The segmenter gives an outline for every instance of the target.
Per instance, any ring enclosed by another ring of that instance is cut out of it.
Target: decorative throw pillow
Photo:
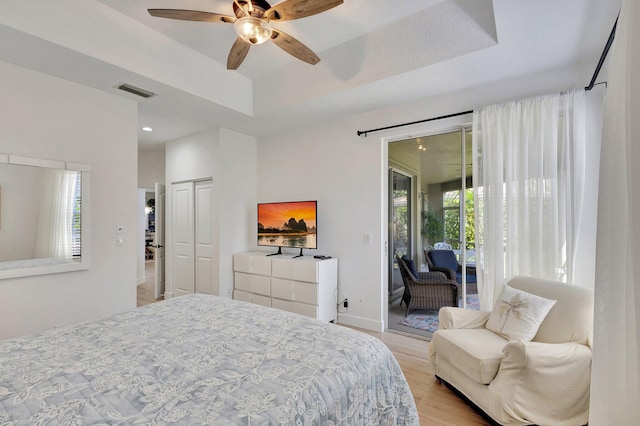
[[[414,261],[407,255],[406,254],[401,257],[401,259],[406,262],[405,263],[412,274],[416,277],[418,277],[418,274],[416,270]]]
[[[497,300],[486,324],[486,328],[504,337],[509,340],[520,340],[529,341],[534,338],[540,325],[556,302],[555,300],[551,300],[516,289],[505,285],[500,295]]]

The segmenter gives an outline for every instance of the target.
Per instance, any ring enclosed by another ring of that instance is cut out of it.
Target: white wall
[[[70,323],[101,317],[136,306],[136,239],[137,133],[137,106],[135,102],[9,64],[0,61],[0,131],[1,151],[6,153],[89,164],[91,169],[90,269],[83,271],[0,280],[0,339],[41,331],[65,323]],[[124,245],[116,248],[115,241],[116,224],[125,228]]]
[[[356,131],[409,122],[473,109],[481,106],[584,86],[590,76],[592,65],[585,68],[570,68],[528,76],[406,104],[390,107],[301,128],[287,130],[258,140],[258,202],[310,199],[318,199],[318,252],[339,258],[338,301],[348,296],[350,304],[347,312],[339,316],[339,322],[374,330],[385,329],[387,274],[387,260],[385,246],[387,235],[387,141],[442,132],[455,123],[462,124],[455,119],[431,122],[358,137]],[[373,233],[373,245],[364,244],[363,239],[365,231]]]
[[[166,178],[165,169],[165,149],[159,149],[157,150],[144,150],[138,152],[138,187],[153,190],[155,182],[164,183]]]
[[[260,139],[258,145],[258,202],[267,202],[306,200],[317,200],[317,232],[318,250],[305,250],[304,255],[325,254],[338,258],[338,300],[349,297],[348,322],[353,325],[374,330],[382,329],[382,277],[383,273],[382,252],[385,237],[380,230],[383,217],[381,188],[387,174],[382,172],[383,166],[382,145],[379,138],[358,138],[352,116],[345,119],[281,133],[275,136]],[[364,244],[364,235],[367,231],[373,235],[372,244]],[[339,322],[346,322],[346,315],[340,315]],[[294,249],[284,250],[293,253]]]
[[[176,182],[212,178],[214,197],[214,214],[212,218],[212,227],[215,243],[214,250],[213,275],[218,281],[213,283],[214,294],[229,297],[233,288],[232,253],[247,250],[252,228],[254,230],[256,221],[255,214],[257,155],[255,138],[224,129],[215,129],[166,144],[166,235],[165,239],[167,252],[165,297],[173,297],[172,261],[172,236],[171,185]]]
[[[255,244],[257,237],[257,146],[256,138],[221,128],[220,133],[220,139],[218,185],[213,184],[216,195],[217,214],[219,234],[219,257],[220,261],[219,278],[219,295],[228,297],[232,297],[233,285],[233,253],[241,252]]]

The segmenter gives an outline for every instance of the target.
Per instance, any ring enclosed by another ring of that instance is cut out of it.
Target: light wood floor
[[[490,424],[471,407],[450,390],[447,386],[437,381],[434,375],[432,367],[428,359],[428,341],[391,332],[379,333],[363,330],[358,330],[376,337],[386,344],[393,353],[402,369],[412,391],[420,418],[420,425],[439,426],[486,426]],[[153,262],[148,262],[146,266],[147,272],[147,283],[138,286],[138,306],[149,304],[163,299],[153,299]]]
[[[428,341],[391,332],[379,333],[360,329],[358,330],[376,337],[386,344],[393,353],[402,369],[413,394],[420,418],[420,425],[439,426],[486,426],[490,424],[469,405],[454,393],[445,385],[439,382],[435,377],[432,366],[428,358]]]
[[[137,306],[139,307],[156,301],[163,300],[163,298],[155,299],[154,296],[154,288],[155,276],[154,261],[147,261],[145,264],[145,272],[146,282],[137,286]]]

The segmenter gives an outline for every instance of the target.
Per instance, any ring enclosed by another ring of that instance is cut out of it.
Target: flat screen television
[[[282,254],[281,247],[300,248],[300,256],[302,256],[302,249],[317,249],[317,201],[295,201],[290,202],[258,203],[257,208],[257,242],[258,246],[278,247],[278,252],[273,254]]]

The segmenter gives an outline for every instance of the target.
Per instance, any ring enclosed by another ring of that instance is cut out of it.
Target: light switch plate
[[[363,238],[364,244],[372,244],[372,233],[370,232],[365,232]]]

